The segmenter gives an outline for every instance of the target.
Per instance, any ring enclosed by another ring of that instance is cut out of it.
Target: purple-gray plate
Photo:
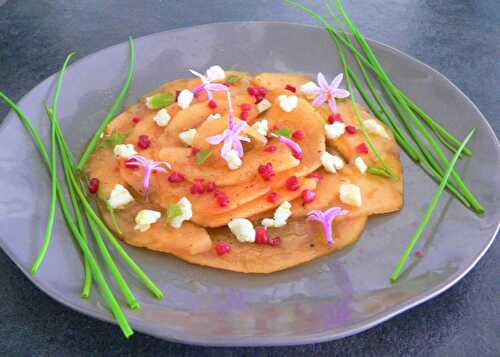
[[[286,271],[267,275],[249,275],[220,271],[188,264],[174,257],[125,246],[133,257],[166,293],[162,301],[152,298],[130,273],[126,275],[142,304],[140,311],[125,311],[134,329],[167,340],[204,345],[293,345],[331,340],[361,332],[440,294],[461,279],[481,258],[496,236],[500,219],[500,150],[497,138],[486,120],[473,103],[445,77],[426,65],[394,49],[376,42],[371,42],[381,61],[399,86],[461,139],[473,127],[478,129],[471,143],[475,156],[461,160],[457,168],[486,208],[486,214],[480,218],[445,193],[417,249],[425,253],[421,258],[411,257],[408,270],[396,284],[389,284],[389,276],[419,223],[437,187],[421,170],[404,155],[405,181],[405,205],[401,212],[371,218],[359,242],[344,251]],[[329,78],[341,71],[335,47],[323,29],[286,23],[243,22],[214,24],[163,32],[136,39],[137,61],[136,76],[127,99],[130,103],[165,81],[189,76],[188,68],[203,70],[213,64],[250,71],[324,72]],[[0,126],[0,167],[0,246],[36,286],[58,301],[75,310],[105,321],[114,321],[99,292],[95,289],[88,301],[79,297],[82,280],[81,258],[59,214],[51,246],[38,274],[30,275],[30,267],[42,242],[49,203],[50,181],[28,133],[11,111]],[[74,154],[78,154],[103,118],[124,80],[129,59],[127,44],[123,43],[90,55],[72,64],[67,73],[61,98],[60,118]],[[42,106],[54,89],[56,77],[50,76],[23,97],[19,103],[47,139],[49,128]]]

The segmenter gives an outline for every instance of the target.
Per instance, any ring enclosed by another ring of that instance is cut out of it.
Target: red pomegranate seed
[[[258,171],[261,176],[264,180],[269,181],[275,174],[272,163],[269,162],[265,164],[259,166]]]
[[[209,181],[208,183],[207,181],[206,187],[206,191],[209,192],[214,192],[216,188],[216,186],[215,182],[211,181]]]
[[[290,176],[286,181],[286,185],[287,189],[291,191],[295,191],[299,189],[300,188],[300,184],[298,178],[295,176]]]
[[[292,137],[297,140],[301,140],[304,139],[305,135],[305,133],[301,130],[297,130],[293,132]]]
[[[205,188],[202,180],[193,183],[190,189],[190,192],[193,194],[202,194],[205,192]]]
[[[177,101],[181,91],[180,90],[176,90],[175,93],[176,93],[175,98],[176,102]]]
[[[289,84],[288,83],[285,87],[285,89],[289,91],[294,93],[296,92],[296,88],[293,86]]]
[[[89,181],[88,186],[88,188],[89,192],[93,194],[97,192],[99,188],[99,184],[100,182],[98,178],[93,178]]]
[[[274,144],[271,144],[267,145],[264,149],[264,151],[271,153],[275,152],[277,150],[277,146]]]
[[[357,131],[356,127],[352,126],[353,125],[349,125],[345,127],[345,131],[350,134],[355,134]]]
[[[259,92],[257,88],[253,87],[248,87],[247,89],[247,93],[252,96],[256,96]]]
[[[268,244],[269,240],[269,236],[266,228],[264,227],[259,227],[254,231],[256,231],[255,242],[257,244]]]
[[[258,87],[257,90],[259,95],[264,97],[266,96],[268,92],[267,88],[263,87]]]
[[[226,207],[228,206],[230,202],[229,198],[224,192],[220,191],[218,191],[215,195],[216,200],[217,202],[220,207]]]
[[[281,237],[278,236],[278,237],[273,238],[269,239],[269,245],[275,247],[279,246],[281,243]]]
[[[272,193],[269,193],[267,197],[267,201],[274,204],[275,203],[279,200],[279,196],[278,193],[274,192],[270,192]]]
[[[246,103],[242,103],[240,106],[242,111],[248,111],[252,110],[252,108],[251,104]]]
[[[141,118],[136,116],[137,117],[133,117],[132,120],[132,122],[135,124],[139,123],[141,120]]]
[[[217,242],[215,246],[215,250],[218,256],[222,256],[231,252],[231,247],[228,243],[220,241],[218,242]]]
[[[138,147],[142,149],[146,149],[150,147],[151,143],[151,142],[150,138],[146,135],[140,135],[138,141]]]
[[[312,178],[318,180],[316,181],[320,181],[322,179],[322,175],[318,172],[314,172],[310,174],[306,177],[308,178]]]
[[[128,159],[124,162],[126,168],[134,170],[139,168],[139,164],[138,166],[136,159],[132,158]]]
[[[213,109],[217,108],[217,104],[215,100],[209,100],[208,103],[208,107],[212,109]]]
[[[247,111],[243,111],[242,113],[241,111],[240,118],[241,120],[246,121],[249,119],[249,112]]]
[[[423,252],[419,250],[420,251],[416,251],[414,255],[417,257],[423,257],[424,255],[424,253]]]
[[[329,124],[333,124],[335,121],[342,122],[343,122],[343,119],[340,113],[334,113],[336,114],[331,114],[328,118],[328,122]]]
[[[192,147],[191,152],[191,156],[196,156],[200,151],[200,149],[196,147]]]
[[[303,159],[303,152],[293,152],[293,155],[296,159],[301,160]]]
[[[301,196],[304,203],[309,203],[313,201],[316,197],[316,192],[312,190],[308,189],[302,191]]]
[[[367,154],[369,152],[368,147],[366,143],[362,143],[357,146],[356,147],[356,151],[359,153],[363,154]]]
[[[172,183],[179,183],[184,181],[185,180],[185,176],[181,173],[176,171],[174,171],[170,173],[168,177],[168,181]]]
[[[256,96],[255,97],[255,104],[257,104],[261,102],[264,98],[264,96],[258,95]]]

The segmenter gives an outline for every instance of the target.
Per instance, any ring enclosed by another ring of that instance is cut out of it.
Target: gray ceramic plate
[[[400,213],[371,218],[360,241],[350,249],[297,268],[266,276],[250,276],[193,266],[169,256],[127,247],[129,251],[167,294],[163,301],[154,300],[132,279],[132,284],[144,306],[137,312],[126,312],[135,330],[170,340],[202,345],[274,345],[310,343],[341,338],[367,329],[439,294],[462,278],[478,261],[493,241],[498,228],[500,215],[500,150],[496,136],[481,113],[463,93],[439,73],[410,57],[386,46],[373,42],[374,48],[397,83],[430,113],[461,138],[472,126],[478,129],[471,145],[476,157],[460,163],[459,170],[486,206],[487,214],[480,219],[446,194],[419,247],[426,255],[412,262],[411,270],[395,286],[389,283],[388,278],[436,189],[436,185],[405,157],[405,207]],[[188,75],[187,68],[204,69],[213,64],[253,71],[296,71],[310,73],[321,71],[330,77],[341,71],[335,48],[324,31],[318,28],[280,23],[223,23],[164,32],[137,39],[137,66],[136,77],[128,98],[129,102],[165,81]],[[88,302],[79,298],[82,275],[80,257],[63,222],[59,219],[48,255],[38,275],[30,276],[29,270],[42,240],[48,206],[49,182],[30,138],[13,113],[9,113],[0,128],[1,153],[0,204],[0,246],[37,286],[58,301],[80,312],[107,321],[113,321],[99,294],[94,293]],[[73,64],[67,73],[60,111],[62,123],[75,153],[81,152],[83,145],[97,127],[124,79],[128,61],[127,44],[123,43],[88,56]],[[47,138],[48,128],[42,105],[53,89],[56,79],[52,76],[37,86],[20,101],[21,106]]]

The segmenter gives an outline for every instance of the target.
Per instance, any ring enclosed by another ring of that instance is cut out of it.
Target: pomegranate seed
[[[98,178],[93,178],[89,181],[88,186],[88,188],[89,192],[93,194],[97,192],[99,188],[99,184],[100,182]]]
[[[281,237],[278,236],[278,237],[273,238],[269,240],[269,245],[275,247],[279,246],[281,243]]]
[[[299,189],[300,188],[300,184],[298,178],[295,176],[290,176],[286,181],[286,185],[287,189],[291,191],[295,191]]]
[[[218,192],[217,192],[215,196],[216,200],[220,207],[226,207],[228,206],[230,202],[229,198],[224,192],[220,191]]]
[[[303,152],[293,152],[293,155],[296,159],[301,160],[303,159]]]
[[[264,180],[268,181],[272,178],[271,177],[275,175],[275,172],[273,168],[272,163],[268,162],[268,163],[259,166],[258,171]]]
[[[138,141],[138,147],[142,149],[146,149],[150,147],[151,143],[151,142],[150,138],[146,135],[140,135]]]
[[[218,256],[222,256],[231,252],[231,245],[228,244],[228,243],[220,241],[221,242],[217,242],[215,246],[215,250]]]
[[[277,146],[274,144],[270,144],[265,147],[264,151],[269,152],[271,153],[276,151],[277,150]]]
[[[209,192],[214,192],[216,188],[216,186],[215,182],[211,181],[209,181],[208,183],[207,181],[206,187],[206,191]]]
[[[257,88],[253,87],[248,87],[247,89],[247,93],[252,96],[256,96],[259,92]]]
[[[350,134],[355,134],[357,131],[356,127],[352,126],[353,125],[349,125],[345,127],[345,131]]]
[[[308,189],[307,189],[303,191],[302,192],[301,196],[304,203],[309,203],[313,201],[316,197],[316,192],[312,190]]]
[[[175,93],[176,93],[175,98],[176,102],[177,101],[180,94],[180,90],[176,90]]]
[[[305,135],[305,133],[301,130],[297,130],[293,132],[292,137],[297,140],[301,140],[304,139]]]
[[[279,200],[279,196],[278,193],[274,192],[271,192],[267,197],[267,201],[274,204],[275,203]]]
[[[289,91],[294,93],[296,92],[296,88],[293,86],[289,84],[288,83],[285,87],[285,89]]]
[[[242,113],[241,111],[240,118],[241,120],[246,121],[248,120],[249,116],[249,112],[247,111],[243,111]]]
[[[424,255],[425,254],[421,251],[416,251],[415,254],[416,257],[423,257]]]
[[[256,231],[255,242],[257,244],[268,244],[269,240],[269,236],[266,228],[264,227],[259,227],[254,231]]]
[[[172,183],[179,183],[184,181],[185,179],[184,175],[182,173],[175,171],[174,171],[170,173],[168,177],[168,181]]]
[[[318,172],[314,172],[310,174],[306,177],[308,178],[312,178],[318,180],[316,181],[320,181],[322,179],[322,175]]]
[[[192,147],[191,152],[191,156],[196,156],[200,151],[200,149],[196,147]]]
[[[334,113],[336,114],[331,114],[328,118],[328,122],[329,124],[333,124],[335,121],[342,122],[343,122],[343,119],[340,113]]]
[[[136,160],[137,159],[131,158],[129,159],[127,159],[124,164],[126,168],[134,170],[139,168],[139,166]]]
[[[190,189],[190,192],[193,194],[202,194],[205,192],[205,188],[203,184],[203,181],[197,181],[193,183]]]
[[[208,101],[208,107],[212,109],[213,109],[217,108],[217,104],[215,100],[212,100]]]
[[[261,102],[264,98],[265,97],[261,95],[257,95],[256,97],[255,95],[255,104],[257,104]]]
[[[141,118],[136,116],[137,117],[133,117],[132,120],[132,122],[135,124],[139,123],[141,120]]]
[[[242,111],[251,111],[252,109],[252,108],[251,104],[246,103],[242,103],[241,106],[240,105]]]
[[[257,90],[259,95],[264,97],[266,96],[268,92],[267,88],[263,87],[258,87]]]
[[[356,147],[356,151],[359,153],[363,154],[367,154],[369,152],[368,147],[366,143],[362,143],[357,146]]]

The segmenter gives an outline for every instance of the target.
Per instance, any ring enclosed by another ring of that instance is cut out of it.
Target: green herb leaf
[[[147,106],[153,109],[158,109],[166,107],[175,102],[175,96],[170,93],[159,93],[147,98]]]
[[[227,82],[232,85],[233,85],[239,82],[242,78],[243,77],[235,75],[231,75],[227,77]]]
[[[181,206],[178,204],[169,204],[167,208],[167,220],[169,221],[173,219],[182,215],[183,214]]]
[[[277,135],[280,136],[282,136],[287,138],[291,138],[291,132],[289,128],[283,127],[281,128],[279,128],[273,132]]]
[[[198,164],[203,164],[212,154],[212,150],[206,149],[199,151],[196,155],[195,162]]]
[[[109,136],[107,137],[102,140],[101,147],[103,147],[114,148],[116,145],[123,144],[127,138],[129,134],[128,133],[118,132],[114,132]]]

